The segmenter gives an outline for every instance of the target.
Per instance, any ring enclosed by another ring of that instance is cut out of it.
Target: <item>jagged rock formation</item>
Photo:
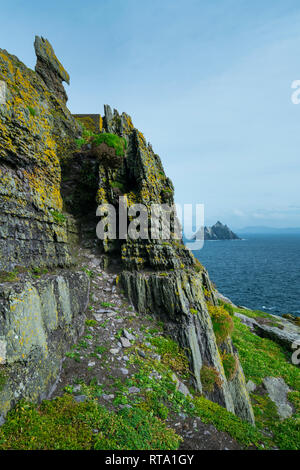
[[[230,230],[228,226],[223,224],[219,221],[216,224],[210,227],[204,227],[204,240],[239,240],[240,238],[234,232]],[[203,233],[200,232],[198,238],[203,237]],[[195,237],[196,238],[197,234]]]
[[[81,227],[80,234],[83,244],[90,243],[98,248],[105,266],[114,263],[119,272],[119,284],[140,312],[156,315],[164,321],[166,331],[184,347],[189,360],[194,386],[208,397],[244,419],[254,423],[253,414],[241,367],[229,337],[218,345],[207,305],[216,306],[217,300],[207,272],[185,247],[181,240],[173,237],[178,223],[171,210],[174,190],[172,183],[165,175],[161,161],[141,132],[134,128],[131,118],[126,113],[120,114],[106,105],[103,119],[99,120],[99,133],[109,133],[120,137],[125,146],[120,154],[103,140],[98,146],[96,136],[85,139],[80,124],[85,116],[77,116],[77,123],[65,106],[65,98],[59,86],[67,77],[46,41],[37,39],[36,44],[38,55],[37,71],[33,72],[5,51],[0,50],[0,79],[6,82],[8,88],[6,103],[0,106],[0,146],[1,168],[0,198],[3,209],[1,217],[4,228],[0,233],[0,266],[3,271],[18,266],[30,266],[66,267],[72,263],[72,242],[78,233],[76,227]],[[95,211],[98,204],[112,203],[118,215],[120,195],[126,200],[129,208],[135,203],[144,204],[149,210],[153,203],[164,204],[165,215],[171,217],[171,233],[166,239],[135,239],[125,238],[100,241],[95,238]],[[45,325],[47,312],[53,318],[55,307],[61,300],[55,293],[48,307],[43,311],[44,301],[39,293],[40,286],[36,285],[35,303],[41,302],[39,323]],[[80,286],[66,288],[65,296],[77,296],[77,306],[82,304],[87,292],[85,276],[74,274]],[[235,366],[232,376],[226,377],[221,355],[228,353],[234,358]],[[25,358],[37,351],[36,361],[44,357],[43,341],[33,341]],[[215,382],[207,389],[203,382],[203,370],[213,374]],[[13,319],[15,314],[3,292],[2,319],[9,308]],[[18,326],[25,338],[28,324],[20,312]],[[7,342],[10,329],[1,321],[0,335]],[[72,323],[70,327],[73,333],[81,328]],[[72,311],[74,318],[80,312],[75,306]],[[76,139],[81,136],[80,147],[76,150]],[[24,293],[28,305],[25,311],[30,311],[30,302]],[[60,358],[64,348],[56,347]],[[73,215],[61,213],[63,205],[66,210]],[[39,339],[46,327],[40,326]],[[35,329],[33,321],[29,315],[29,324]],[[28,396],[28,389],[18,396]],[[23,283],[22,292],[26,292],[27,284]],[[16,356],[16,361],[22,361],[22,356]],[[48,368],[57,371],[57,365]],[[16,381],[21,377],[16,372]],[[16,348],[12,345],[11,355]]]
[[[68,244],[68,228],[72,233],[75,229],[74,221],[60,216],[62,208],[62,200],[60,192],[61,174],[60,161],[64,158],[75,148],[74,139],[80,133],[80,128],[63,103],[45,84],[38,74],[29,69],[16,58],[5,51],[0,49],[0,80],[6,84],[6,102],[0,105],[0,201],[1,208],[0,223],[0,270],[12,270],[16,265],[28,266],[65,266],[70,264],[71,260]]]
[[[34,44],[37,60],[35,70],[41,77],[49,90],[56,95],[56,97],[66,104],[68,98],[62,83],[64,81],[69,84],[70,83],[70,79],[69,75],[61,64],[57,58],[51,45],[48,40],[42,37],[36,36]]]
[[[67,80],[67,76],[57,60],[49,43],[38,38],[35,43],[38,54],[38,73],[29,69],[14,56],[0,48],[0,82],[5,83],[5,98],[0,105],[0,265],[0,377],[0,415],[5,414],[17,399],[24,397],[36,400],[46,396],[56,380],[65,352],[78,337],[84,323],[84,312],[88,295],[88,278],[83,272],[60,272],[46,275],[44,279],[35,279],[28,270],[42,268],[52,271],[58,268],[66,268],[72,265],[72,247],[79,234],[74,220],[71,216],[62,214],[62,200],[60,192],[61,176],[61,162],[75,147],[74,139],[80,132],[80,128],[66,107],[64,98],[46,77],[60,77]],[[6,278],[17,282],[3,283]]]
[[[128,297],[140,312],[154,314],[163,320],[166,330],[186,349],[193,377],[194,386],[212,400],[217,402],[244,419],[254,422],[253,414],[241,367],[229,338],[222,347],[236,357],[237,365],[234,377],[230,381],[226,379],[220,354],[221,348],[217,346],[210,316],[207,309],[207,301],[217,305],[217,300],[206,271],[184,246],[181,240],[173,239],[171,235],[168,240],[131,240],[104,241],[101,247],[109,262],[108,253],[121,257],[122,267],[120,282]],[[118,199],[120,195],[126,198],[129,207],[134,203],[141,203],[150,209],[151,203],[173,205],[173,185],[165,174],[160,160],[143,136],[133,125],[130,117],[126,113],[120,114],[106,105],[104,108],[103,131],[116,134],[127,139],[126,158],[120,159],[118,165],[110,165],[98,158],[98,181],[97,204],[109,203],[115,206],[118,213]],[[220,380],[209,392],[204,390],[201,379],[201,371],[203,367],[215,370]],[[176,220],[172,222],[174,228]]]

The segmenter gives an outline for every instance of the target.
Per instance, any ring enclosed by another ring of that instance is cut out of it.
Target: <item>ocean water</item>
[[[211,279],[222,294],[228,297],[236,304],[278,315],[290,313],[300,316],[300,235],[243,235],[244,239],[235,241],[206,241],[202,250],[193,253],[207,269]]]

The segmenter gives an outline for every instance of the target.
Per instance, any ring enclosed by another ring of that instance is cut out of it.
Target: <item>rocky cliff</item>
[[[75,222],[71,216],[62,214],[63,203],[60,191],[61,177],[61,162],[75,147],[74,140],[81,129],[65,106],[66,101],[61,82],[68,76],[56,58],[48,42],[36,37],[37,63],[36,72],[29,69],[14,56],[0,48],[0,84],[4,92],[0,106],[0,272],[0,417],[20,398],[37,399],[47,396],[56,380],[66,351],[82,331],[84,323],[84,312],[88,296],[88,278],[83,272],[65,271],[73,265],[71,250],[78,234]]]
[[[0,412],[5,413],[14,401],[23,396],[34,398],[44,396],[58,371],[58,365],[71,338],[78,335],[82,325],[81,313],[87,296],[88,284],[84,274],[73,270],[78,239],[83,246],[97,249],[104,267],[118,272],[117,283],[140,313],[154,315],[164,323],[165,332],[173,337],[185,350],[190,366],[191,382],[198,391],[249,422],[255,422],[239,359],[230,339],[233,323],[229,313],[219,305],[207,272],[180,241],[171,236],[177,224],[176,217],[172,220],[170,237],[161,240],[124,238],[113,240],[98,240],[95,235],[97,206],[104,203],[113,205],[118,216],[120,195],[126,200],[128,207],[138,203],[149,209],[152,204],[163,204],[167,213],[173,202],[174,189],[171,181],[165,174],[161,161],[141,132],[135,128],[129,115],[121,114],[105,105],[104,116],[80,115],[72,117],[65,105],[67,99],[61,81],[69,81],[68,75],[57,59],[49,42],[41,38],[36,38],[35,45],[37,56],[36,72],[29,70],[16,58],[0,50],[0,79],[4,84],[6,92],[5,101],[0,107],[0,148],[1,168],[0,198],[2,206],[0,242],[0,268],[10,280],[9,287],[2,284],[0,337],[8,352],[1,367],[2,374],[9,377],[3,391]],[[17,274],[27,268],[34,269],[63,269],[64,273],[52,273],[33,282],[25,277],[15,283],[6,272]],[[37,365],[49,350],[56,351],[55,363],[44,362],[41,369]],[[19,365],[30,377],[37,376],[29,387],[29,378],[24,381],[18,371]],[[12,381],[17,383],[19,392],[12,398]]]

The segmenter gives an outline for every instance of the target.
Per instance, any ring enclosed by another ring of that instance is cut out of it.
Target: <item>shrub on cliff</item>
[[[226,378],[230,381],[234,378],[237,371],[238,364],[237,359],[234,355],[229,353],[226,353],[222,355],[222,361],[225,373]]]
[[[232,319],[229,313],[221,306],[217,306],[209,305],[208,310],[211,317],[214,331],[216,339],[218,345],[222,344],[227,338],[231,336],[234,328],[234,324]]]
[[[216,384],[219,388],[222,384],[222,381],[217,370],[214,367],[205,365],[201,368],[200,375],[202,386],[204,391],[210,393],[214,391],[214,388]]]
[[[117,135],[109,133],[103,133],[97,135],[93,137],[93,143],[96,147],[97,146],[103,143],[104,143],[109,147],[111,147],[115,149],[116,155],[120,156],[124,156],[127,145],[125,138],[117,136]]]

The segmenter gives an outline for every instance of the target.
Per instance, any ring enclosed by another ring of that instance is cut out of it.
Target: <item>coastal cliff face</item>
[[[134,240],[130,238],[116,242],[106,241],[100,246],[109,264],[108,252],[121,260],[120,284],[128,297],[138,311],[144,314],[151,313],[163,321],[165,329],[185,350],[189,360],[193,384],[197,389],[210,399],[220,404],[244,419],[255,423],[242,369],[229,337],[217,344],[212,319],[208,310],[208,304],[218,312],[217,300],[207,272],[184,245],[181,240],[172,239],[171,235],[169,239],[159,240]],[[129,209],[132,204],[142,204],[148,208],[153,204],[173,204],[174,187],[166,176],[159,156],[154,153],[151,145],[147,143],[142,133],[133,127],[131,118],[126,114],[119,115],[117,111],[105,106],[103,125],[104,132],[111,132],[126,140],[127,144],[124,158],[120,158],[117,164],[112,159],[110,164],[99,157],[99,174],[97,194],[97,204],[114,204],[118,216],[118,199],[121,195],[126,199]],[[234,373],[229,380],[225,373],[222,358],[227,348],[234,362]],[[211,385],[206,383],[213,378]]]
[[[84,325],[84,312],[88,296],[89,282],[85,273],[62,270],[72,265],[72,243],[77,237],[77,229],[73,217],[62,214],[62,199],[60,191],[61,177],[61,161],[75,148],[74,140],[80,128],[66,107],[60,92],[56,93],[62,74],[58,75],[57,68],[59,63],[50,50],[44,48],[42,39],[36,38],[36,48],[38,52],[37,72],[32,71],[5,50],[0,49],[0,82],[3,93],[0,108],[0,310],[0,416],[4,414],[21,398],[36,400],[46,397],[57,379],[65,353],[78,337]],[[51,88],[50,84],[51,76],[56,84]]]
[[[63,268],[63,273],[55,272],[41,279],[28,280],[26,276],[15,282],[0,284],[0,338],[7,351],[0,367],[1,374],[8,378],[1,393],[0,413],[5,414],[15,401],[22,397],[38,399],[46,395],[58,374],[59,366],[67,347],[81,333],[84,310],[88,295],[88,282],[85,274],[70,269],[75,262],[76,243],[81,239],[82,246],[95,246],[101,256],[103,267],[118,269],[118,285],[141,314],[152,314],[164,323],[165,332],[174,338],[184,349],[188,358],[193,386],[211,400],[218,403],[245,420],[254,423],[253,413],[238,355],[234,349],[230,337],[232,319],[229,314],[219,305],[207,272],[179,240],[170,237],[162,240],[145,239],[97,240],[95,235],[96,221],[95,213],[97,205],[110,203],[119,211],[119,196],[123,197],[129,208],[134,204],[142,204],[148,208],[153,204],[173,205],[173,183],[166,177],[161,161],[127,114],[121,114],[105,105],[104,116],[78,115],[75,120],[65,105],[67,99],[61,81],[69,81],[68,75],[57,59],[50,44],[42,38],[36,38],[35,45],[38,60],[35,73],[28,69],[14,56],[0,49],[0,80],[5,86],[5,101],[0,106],[0,194],[1,208],[0,249],[0,270],[17,276],[25,269],[38,270]],[[224,362],[229,358],[233,364],[229,374]],[[170,229],[172,233],[177,223],[175,218]],[[13,397],[13,382],[17,391]]]

